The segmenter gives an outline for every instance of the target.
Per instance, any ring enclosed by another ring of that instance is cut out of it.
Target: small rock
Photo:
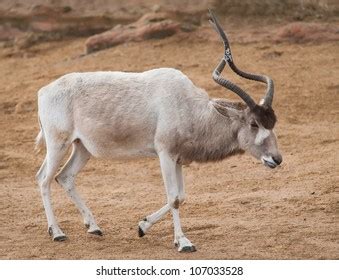
[[[17,104],[16,102],[3,102],[5,103],[0,103],[0,112],[4,113],[5,114],[10,114],[14,112]]]
[[[161,7],[159,4],[157,4],[152,7],[152,11],[155,13],[160,11]]]
[[[68,6],[63,6],[62,9],[63,14],[64,13],[68,13],[72,11],[72,7]]]
[[[184,32],[191,32],[196,30],[197,28],[197,26],[190,23],[183,23],[181,26],[181,30]]]
[[[33,111],[34,109],[34,103],[31,101],[28,101],[24,102],[19,102],[15,107],[15,113],[17,114],[21,114]]]
[[[241,201],[240,203],[244,205],[247,204],[249,204],[249,201]]]
[[[137,41],[141,41],[151,39],[158,39],[163,38],[174,35],[176,33],[180,30],[180,24],[167,18],[166,14],[162,13],[156,14],[152,13],[150,14],[146,14],[137,21],[131,24],[125,25],[117,25],[112,29],[108,31],[92,36],[88,38],[85,44],[85,50],[87,54],[103,49],[118,45],[126,42]]]
[[[270,51],[272,52],[268,52],[263,54],[263,58],[267,59],[271,59],[279,57],[284,53],[281,51]]]
[[[273,39],[277,42],[290,41],[288,42],[301,43],[311,42],[315,43],[334,41],[339,41],[339,28],[335,25],[326,24],[318,23],[294,22],[286,25],[280,28]]]

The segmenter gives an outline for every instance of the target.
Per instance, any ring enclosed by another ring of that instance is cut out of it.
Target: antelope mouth
[[[264,165],[272,169],[277,167],[278,165],[274,160],[270,158],[262,157],[262,159],[261,160]]]

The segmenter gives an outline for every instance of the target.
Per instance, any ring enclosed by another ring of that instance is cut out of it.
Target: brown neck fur
[[[199,162],[220,161],[232,155],[244,152],[239,148],[238,137],[238,133],[244,122],[244,109],[247,108],[240,103],[227,102],[227,100],[219,99],[212,99],[209,104],[209,113],[202,119],[198,122],[195,122],[192,127],[189,128],[191,132],[185,138],[181,137],[177,138],[176,145],[172,148],[172,152],[178,156],[178,162],[185,164],[194,161]]]

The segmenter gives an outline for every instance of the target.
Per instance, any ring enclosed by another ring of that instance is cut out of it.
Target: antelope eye
[[[251,122],[251,124],[250,124],[252,128],[258,128],[258,126],[256,122]]]

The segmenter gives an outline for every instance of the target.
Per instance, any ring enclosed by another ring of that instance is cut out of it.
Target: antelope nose
[[[282,161],[282,156],[280,155],[276,155],[278,156],[273,156],[272,158],[277,165],[280,165]]]

